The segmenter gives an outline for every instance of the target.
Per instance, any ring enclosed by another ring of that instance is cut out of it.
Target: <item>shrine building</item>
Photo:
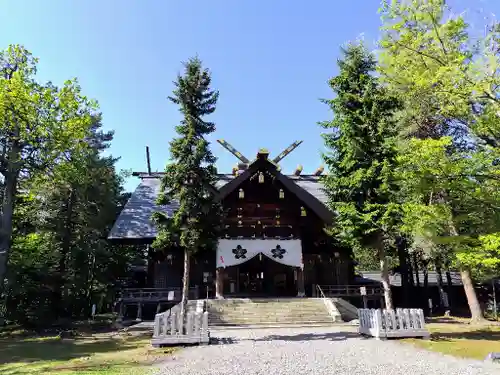
[[[326,232],[325,228],[333,223],[333,213],[326,207],[326,196],[322,189],[321,176],[324,170],[321,166],[313,175],[303,175],[301,165],[291,174],[281,173],[279,162],[302,143],[297,141],[272,160],[267,150],[259,150],[254,160],[249,160],[223,140],[218,140],[220,144],[236,156],[240,161],[231,174],[220,174],[216,185],[225,213],[223,229],[216,249],[197,253],[191,258],[190,281],[190,298],[291,297],[317,296],[317,285],[338,286],[352,285],[354,278],[354,265],[351,249],[339,246]],[[176,301],[180,298],[183,270],[183,252],[181,248],[152,249],[151,244],[157,235],[157,229],[150,216],[157,210],[171,215],[177,208],[176,202],[163,206],[156,205],[163,173],[151,173],[148,153],[148,172],[133,172],[141,181],[120,214],[108,237],[111,242],[137,246],[148,251],[148,261],[142,272],[141,296],[147,293],[165,298]]]

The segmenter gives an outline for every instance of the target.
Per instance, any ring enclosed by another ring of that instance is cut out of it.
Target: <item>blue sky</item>
[[[40,58],[39,71],[40,80],[51,80],[58,85],[68,78],[78,77],[85,94],[99,101],[105,128],[116,130],[111,154],[121,157],[117,168],[146,171],[145,146],[150,145],[153,170],[162,171],[169,157],[168,146],[179,118],[178,109],[166,99],[172,89],[172,82],[182,67],[181,62],[197,54],[213,73],[213,86],[221,91],[217,112],[212,117],[218,129],[211,139],[213,152],[219,159],[217,164],[220,172],[229,172],[238,160],[214,141],[219,138],[225,139],[250,159],[260,147],[266,147],[275,156],[295,140],[304,140],[303,144],[280,164],[285,172],[292,172],[297,164],[303,164],[305,173],[312,173],[321,163],[322,140],[317,122],[331,118],[330,110],[318,99],[332,96],[326,81],[337,72],[336,62],[341,45],[362,36],[369,46],[375,46],[379,25],[378,0],[325,0],[310,2],[277,0],[241,1],[121,0],[83,0],[77,1],[57,0],[3,0],[0,18],[0,48],[12,43],[22,44]],[[500,5],[494,0],[454,0],[458,12],[474,5],[474,16],[480,25],[483,15],[500,11]],[[132,176],[126,183],[126,190],[134,189],[139,182]]]

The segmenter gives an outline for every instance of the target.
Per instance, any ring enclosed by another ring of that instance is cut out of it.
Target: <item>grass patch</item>
[[[426,325],[431,334],[431,340],[413,339],[404,339],[404,341],[425,349],[455,356],[482,360],[491,352],[500,352],[500,327],[497,325],[473,325],[469,324],[464,320],[458,320],[450,319],[449,322],[430,323]]]
[[[150,373],[149,366],[164,359],[174,350],[169,348],[155,349],[150,346],[151,333],[134,335],[125,333],[103,334],[86,335],[69,339],[53,336],[23,337],[25,335],[5,337],[0,338],[0,374],[5,375],[86,375],[116,375],[120,374],[141,375]]]

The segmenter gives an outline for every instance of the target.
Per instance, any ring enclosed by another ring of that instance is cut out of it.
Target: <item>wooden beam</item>
[[[324,166],[320,166],[315,172],[314,174],[315,176],[319,176],[323,173],[324,169]]]
[[[299,176],[302,173],[303,167],[302,165],[298,165],[294,173],[295,176]]]
[[[146,146],[146,152],[147,166],[147,170],[149,175],[151,175],[151,170],[150,153],[149,146]]]

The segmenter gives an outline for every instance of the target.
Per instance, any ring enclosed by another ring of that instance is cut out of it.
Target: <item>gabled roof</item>
[[[154,239],[157,233],[155,225],[151,220],[151,217],[154,212],[161,211],[169,215],[173,214],[178,207],[177,202],[172,202],[168,205],[162,206],[158,206],[155,202],[160,192],[161,182],[160,178],[155,177],[153,178],[144,178],[131,196],[129,200],[121,212],[109,234],[107,239],[138,239],[149,238]]]
[[[141,178],[141,182],[134,192],[117,219],[107,238],[113,240],[153,239],[157,236],[157,231],[155,226],[151,219],[152,214],[157,211],[162,211],[168,214],[173,214],[178,206],[178,202],[172,202],[168,205],[164,206],[160,206],[156,205],[156,199],[160,192],[161,179],[162,173],[155,173],[151,175],[143,174],[135,174]],[[309,204],[317,206],[309,208],[322,211],[324,217],[325,212],[329,212],[325,205],[326,203],[326,197],[321,187],[322,185],[319,180],[319,176],[286,176],[278,172],[278,177],[283,176],[279,179],[290,187],[292,183],[297,191],[301,191],[302,196],[308,196]],[[230,185],[235,183],[240,184],[235,179],[242,179],[244,172],[237,177],[229,174],[220,174],[215,187],[221,192],[230,190]]]

